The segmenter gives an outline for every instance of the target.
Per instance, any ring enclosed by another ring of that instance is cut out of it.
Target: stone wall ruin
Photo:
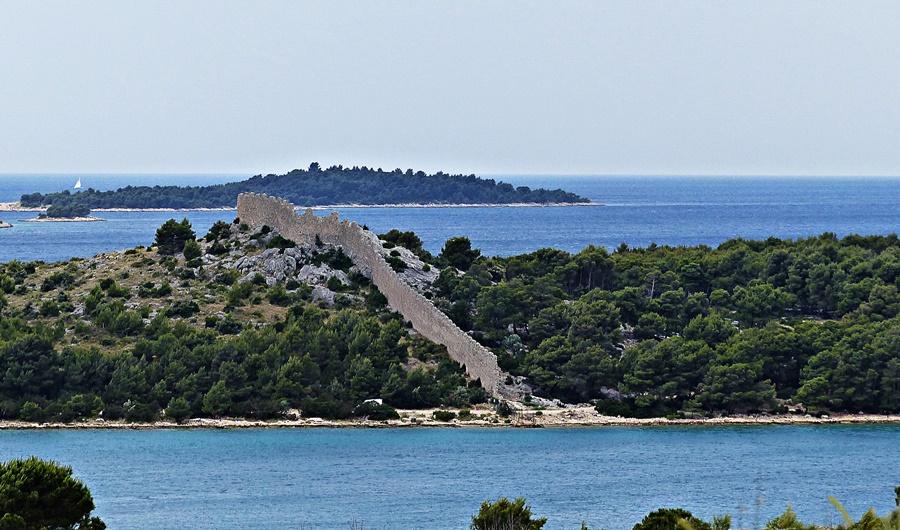
[[[380,251],[381,243],[374,234],[361,228],[356,222],[340,221],[337,211],[326,217],[316,216],[310,208],[302,214],[297,213],[294,205],[282,199],[246,192],[238,197],[237,211],[241,221],[253,227],[267,225],[275,229],[285,237],[306,245],[314,245],[317,237],[324,243],[341,246],[358,267],[371,273],[372,281],[386,297],[390,307],[412,323],[414,329],[430,340],[446,346],[449,356],[464,367],[470,377],[479,379],[486,390],[493,396],[508,399],[516,398],[516,392],[504,384],[504,375],[499,368],[496,356],[459,328],[427,299],[403,281],[384,259]]]

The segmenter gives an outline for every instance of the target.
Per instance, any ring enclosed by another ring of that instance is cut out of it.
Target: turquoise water
[[[30,431],[0,432],[0,460],[33,454],[70,464],[93,492],[100,516],[114,529],[163,528],[234,529],[275,528],[347,529],[354,519],[368,529],[464,529],[483,500],[500,496],[526,496],[536,515],[549,517],[548,530],[579,528],[583,519],[592,528],[627,529],[655,508],[681,506],[704,518],[730,511],[737,526],[756,528],[791,504],[806,523],[835,524],[840,517],[825,497],[837,496],[855,518],[872,505],[882,514],[894,506],[893,487],[900,483],[900,426],[781,426],[775,427],[530,429],[350,429],[142,431]]]
[[[900,179],[891,178],[631,177],[568,177],[508,176],[498,177],[518,185],[561,187],[607,205],[603,207],[505,208],[349,208],[340,211],[342,216],[366,225],[380,234],[392,228],[415,231],[423,240],[427,249],[437,253],[448,238],[465,234],[486,255],[512,255],[549,247],[575,252],[591,244],[613,249],[624,242],[631,246],[708,244],[714,246],[734,236],[756,239],[809,237],[827,231],[839,234],[886,234],[899,231],[897,206],[900,202]],[[0,213],[0,219],[14,223],[14,228],[0,230],[0,263],[13,259],[54,261],[75,256],[89,257],[99,252],[151,244],[157,228],[168,218],[187,216],[201,236],[217,220],[233,221],[235,211],[173,213],[103,213],[106,223],[17,223],[20,218],[34,217],[34,213]],[[16,200],[24,191],[62,189],[73,184],[77,176],[30,177],[0,175],[0,201]],[[108,176],[101,187],[115,187],[146,182],[203,184],[237,179],[233,176],[147,176]]]

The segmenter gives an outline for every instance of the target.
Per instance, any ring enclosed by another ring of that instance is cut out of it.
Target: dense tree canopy
[[[191,225],[186,217],[180,223],[172,219],[167,220],[156,232],[155,242],[159,254],[168,255],[172,255],[183,251],[188,242],[196,239],[195,233],[192,229]],[[195,242],[191,249],[191,259],[199,256],[200,249]]]
[[[0,530],[42,530],[46,529],[65,530],[102,530],[107,527],[100,518],[90,516],[95,507],[89,490],[83,483],[72,476],[72,468],[49,461],[45,461],[32,456],[26,459],[18,459],[0,463]]]
[[[90,214],[90,208],[86,205],[78,201],[67,202],[69,203],[55,204],[51,204],[47,209],[46,216],[52,218],[64,218],[85,217]]]
[[[481,258],[444,269],[434,285],[436,305],[497,353],[502,368],[525,377],[539,395],[571,402],[596,401],[603,412],[644,416],[678,413],[710,414],[782,409],[789,399],[816,411],[900,412],[900,243],[896,235],[838,238],[829,233],[807,239],[750,241],[736,238],[719,246],[630,248],[624,245],[612,253],[591,245],[575,255],[550,248],[507,258]]]

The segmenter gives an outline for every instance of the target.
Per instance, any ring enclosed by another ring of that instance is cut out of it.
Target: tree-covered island
[[[121,208],[175,208],[180,209],[233,207],[239,194],[247,192],[266,194],[283,198],[299,206],[311,206],[345,204],[375,205],[386,204],[487,204],[493,205],[526,203],[537,204],[574,204],[589,203],[588,199],[562,190],[532,189],[526,186],[514,187],[510,184],[468,175],[451,175],[440,172],[429,175],[421,171],[405,170],[383,171],[379,168],[333,166],[325,169],[314,163],[306,170],[297,169],[282,175],[258,175],[240,182],[200,187],[183,186],[130,186],[113,191],[97,191],[91,188],[75,194],[68,191],[47,194],[35,193],[21,195],[20,204],[24,207],[38,207],[52,205],[65,205],[75,200],[92,209]]]
[[[76,199],[74,200],[64,201],[48,206],[45,212],[39,213],[37,217],[33,219],[26,219],[25,222],[58,221],[102,221],[104,220],[90,215],[91,209]]]

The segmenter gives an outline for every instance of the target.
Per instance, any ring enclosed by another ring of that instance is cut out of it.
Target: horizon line
[[[461,175],[474,175],[478,177],[565,177],[582,178],[586,177],[615,178],[683,177],[690,178],[900,178],[900,174],[724,174],[708,173],[700,174],[678,173],[509,173],[457,173]],[[203,172],[54,172],[2,172],[0,177],[9,176],[234,176],[239,177],[244,176],[248,178],[259,175],[273,175],[277,173],[252,173]]]

